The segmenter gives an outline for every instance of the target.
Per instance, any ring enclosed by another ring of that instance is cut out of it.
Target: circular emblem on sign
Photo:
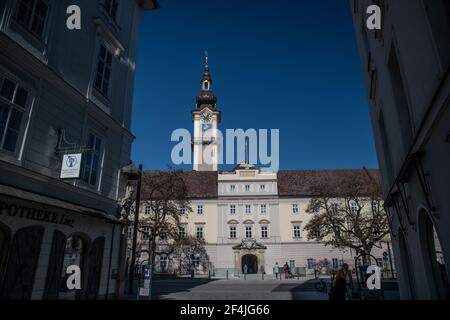
[[[66,165],[67,167],[72,168],[76,166],[77,164],[77,158],[73,156],[68,156],[66,161]]]

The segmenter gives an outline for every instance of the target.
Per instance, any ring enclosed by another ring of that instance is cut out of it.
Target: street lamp
[[[122,169],[122,173],[131,181],[137,181],[136,197],[135,204],[135,211],[133,233],[132,253],[129,274],[129,294],[133,294],[133,287],[136,255],[137,239],[137,235],[139,219],[139,213],[141,190],[143,164],[139,165],[139,169],[136,169],[133,163],[129,163],[131,164]]]

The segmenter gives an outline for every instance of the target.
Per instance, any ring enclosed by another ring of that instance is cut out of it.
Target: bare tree
[[[311,199],[307,211],[314,215],[305,227],[309,238],[337,248],[350,248],[355,250],[358,255],[362,253],[365,264],[368,262],[368,256],[374,247],[381,247],[381,242],[389,233],[389,227],[386,213],[383,206],[382,197],[379,183],[367,170],[345,175],[334,181],[325,181],[315,186],[313,191],[316,196]]]
[[[193,265],[193,257],[197,258],[200,266],[204,269],[210,269],[211,265],[210,259],[205,247],[206,242],[202,239],[199,239],[191,235],[187,235],[187,236],[179,240],[179,245],[175,254],[179,260],[179,270],[180,274],[190,274],[191,272],[196,266]]]
[[[142,189],[143,207],[148,206],[151,211],[140,219],[138,230],[145,239],[147,239],[148,249],[143,251],[148,251],[150,263],[154,266],[156,256],[165,255],[169,256],[176,251],[179,245],[182,222],[183,211],[187,213],[191,211],[187,187],[184,180],[182,171],[175,171],[172,170],[163,172],[148,172],[143,175],[142,180]]]
[[[325,259],[318,261],[314,266],[315,274],[318,275],[324,273],[328,274],[330,272],[331,268],[331,264],[329,260],[325,258]]]

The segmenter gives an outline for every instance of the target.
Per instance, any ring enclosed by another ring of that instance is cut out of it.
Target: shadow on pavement
[[[173,300],[165,296],[169,295],[173,293],[188,292],[193,288],[207,284],[217,280],[210,280],[207,278],[197,278],[195,279],[183,279],[161,280],[155,280],[153,284],[152,291],[152,300]]]

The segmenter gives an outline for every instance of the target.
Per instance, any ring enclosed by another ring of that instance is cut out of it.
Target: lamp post
[[[131,164],[121,170],[127,176],[129,180],[136,180],[137,182],[136,194],[135,205],[135,211],[133,229],[133,239],[131,257],[129,275],[129,291],[128,289],[129,294],[133,294],[133,288],[136,254],[137,241],[137,237],[139,218],[139,212],[140,204],[141,188],[142,178],[143,164],[139,165],[139,169],[135,168],[134,164]]]

